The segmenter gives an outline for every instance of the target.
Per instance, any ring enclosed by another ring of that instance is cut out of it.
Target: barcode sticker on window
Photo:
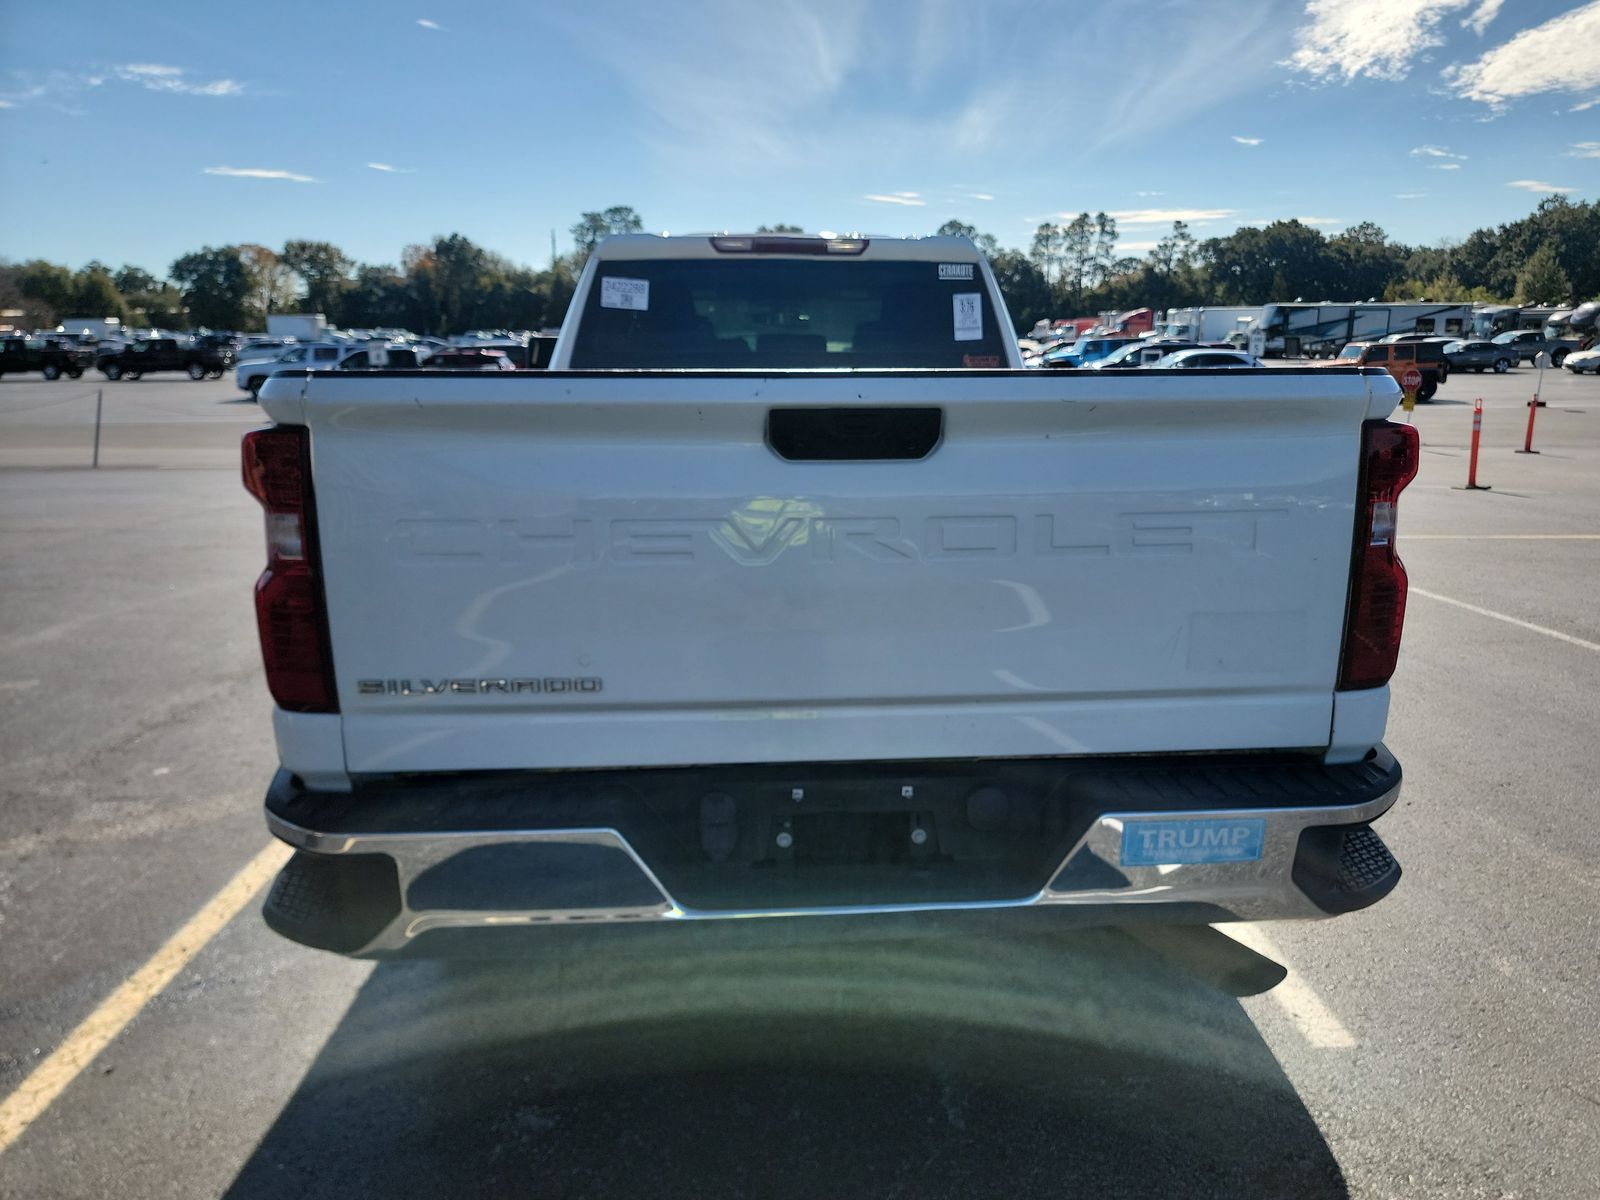
[[[649,280],[615,277],[601,277],[601,307],[639,311],[647,311],[649,307]]]
[[[959,341],[982,340],[982,321],[981,293],[958,293],[953,296],[954,312],[954,340]]]

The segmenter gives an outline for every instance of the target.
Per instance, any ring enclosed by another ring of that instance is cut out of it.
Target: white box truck
[[[304,342],[314,342],[322,339],[329,329],[325,315],[319,313],[299,314],[268,314],[267,319],[267,335],[276,338],[292,338]]]

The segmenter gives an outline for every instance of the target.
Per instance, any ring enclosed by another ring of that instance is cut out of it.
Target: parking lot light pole
[[[97,469],[98,463],[100,446],[103,402],[103,389],[98,389],[97,393],[92,462],[92,468]]]

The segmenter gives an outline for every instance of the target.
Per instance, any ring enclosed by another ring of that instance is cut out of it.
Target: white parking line
[[[1292,966],[1285,961],[1283,954],[1256,924],[1248,922],[1232,922],[1213,926],[1220,932],[1259,954],[1283,965],[1289,973],[1268,994],[1279,1006],[1309,1044],[1318,1048],[1341,1049],[1353,1048],[1357,1043],[1354,1037]]]
[[[1411,586],[1408,593],[1451,605],[1476,614],[1498,620],[1523,629],[1542,634],[1591,651],[1600,652],[1600,644],[1508,615],[1459,600]]]
[[[261,889],[289,857],[290,848],[275,840],[261,851],[159,949],[144,965],[124,981],[0,1104],[0,1153],[4,1152],[96,1058],[138,1014]]]

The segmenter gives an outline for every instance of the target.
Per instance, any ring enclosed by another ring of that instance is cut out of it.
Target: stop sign
[[[1401,378],[1402,390],[1415,392],[1422,386],[1423,378],[1421,372],[1414,367],[1406,370]]]

